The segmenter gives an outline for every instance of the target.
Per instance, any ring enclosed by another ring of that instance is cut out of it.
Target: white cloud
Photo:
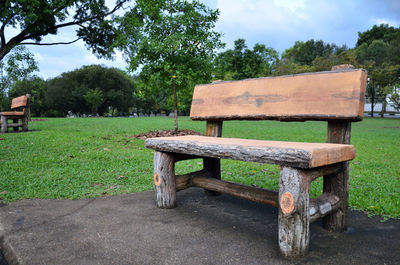
[[[371,20],[370,18],[371,25],[373,25],[388,24],[390,26],[395,27],[399,27],[400,25],[400,20],[391,20],[384,18],[372,18]]]

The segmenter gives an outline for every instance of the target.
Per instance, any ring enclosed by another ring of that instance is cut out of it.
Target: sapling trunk
[[[173,82],[174,96],[174,132],[176,136],[178,133],[178,117],[177,104],[177,100],[176,83],[176,78],[173,78]]]

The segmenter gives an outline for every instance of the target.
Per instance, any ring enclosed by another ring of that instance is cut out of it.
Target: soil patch
[[[129,137],[132,138],[136,138],[143,139],[161,137],[179,136],[192,135],[202,135],[201,133],[193,130],[178,130],[178,134],[176,134],[175,135],[174,130],[157,130],[155,131],[151,131],[144,133],[139,134]]]

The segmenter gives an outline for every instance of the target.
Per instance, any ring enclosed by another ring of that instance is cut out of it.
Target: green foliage
[[[328,57],[334,55],[340,54],[342,52],[347,50],[346,46],[339,47],[335,44],[327,44],[320,40],[316,41],[312,39],[305,42],[297,41],[295,42],[294,46],[288,49],[282,54],[282,58],[285,59],[291,60],[296,63],[303,65],[312,65],[313,60],[319,57]]]
[[[20,81],[15,82],[15,83],[9,92],[9,98],[12,99],[12,98],[27,94],[31,94],[30,109],[31,116],[39,117],[44,115],[48,110],[46,103],[46,81],[41,78],[36,76],[32,76]]]
[[[248,49],[244,39],[239,39],[234,42],[234,50],[229,49],[223,52],[219,53],[214,62],[214,79],[231,80],[242,80],[240,79],[268,76],[272,74],[276,65],[280,59],[277,51],[269,47],[268,48],[263,44],[258,43],[254,45],[253,50]]]
[[[208,82],[211,78],[211,61],[217,48],[221,47],[220,34],[213,31],[219,12],[210,9],[198,1],[174,0],[138,0],[135,7],[119,20],[121,24],[120,29],[122,33],[116,46],[126,54],[132,72],[141,66],[140,79],[143,85],[147,87],[146,94],[150,94],[159,89],[180,90],[189,84]],[[174,100],[174,104],[176,107],[178,102]]]
[[[0,8],[0,35],[1,39],[0,52],[0,61],[12,50],[20,44],[40,45],[43,37],[49,34],[57,34],[58,29],[68,27],[79,26],[77,30],[78,39],[83,39],[92,50],[100,55],[104,55],[109,54],[111,45],[116,36],[116,30],[113,26],[112,21],[106,18],[121,7],[127,0],[117,0],[113,9],[109,10],[104,0],[54,0],[50,1],[46,0],[8,0],[1,3]],[[13,36],[6,36],[6,29],[10,27],[17,28],[20,30]]]
[[[24,89],[20,90],[23,83],[29,83],[31,80],[37,78],[32,74],[38,70],[37,62],[33,59],[33,54],[28,51],[24,46],[19,46],[10,53],[2,60],[0,60],[0,109],[9,109],[11,101],[11,97],[16,96],[16,94],[12,91],[19,91],[22,93],[17,95],[18,96],[28,93],[24,91],[29,91],[29,88]]]
[[[381,116],[383,116],[387,103],[386,98],[393,90],[394,85],[399,83],[400,77],[400,28],[394,28],[387,25],[380,25],[379,27],[375,25],[372,29],[363,33],[359,33],[359,37],[355,51],[358,60],[363,68],[367,69],[369,73],[369,83],[367,89],[367,93],[372,105],[372,115],[374,111],[374,106],[377,101],[381,101],[383,105]]]
[[[379,26],[375,25],[371,29],[364,32],[358,32],[358,39],[356,44],[356,48],[364,44],[368,45],[367,46],[371,45],[373,41],[378,40],[388,43],[394,39],[398,36],[398,31],[400,30],[386,24],[380,24]]]
[[[95,115],[96,115],[98,107],[104,102],[103,93],[99,88],[95,88],[97,89],[90,89],[84,96],[85,99],[88,105],[90,105],[92,108],[92,114]]]
[[[127,74],[120,70],[113,68],[107,68],[97,65],[83,67],[74,71],[64,73],[60,76],[50,80],[48,80],[46,92],[47,98],[47,103],[52,114],[58,116],[65,116],[69,110],[75,113],[88,113],[93,112],[95,108],[99,114],[103,115],[109,108],[113,109],[117,109],[121,112],[128,112],[129,108],[135,105],[135,100],[133,96],[134,88],[134,84],[132,79]]]

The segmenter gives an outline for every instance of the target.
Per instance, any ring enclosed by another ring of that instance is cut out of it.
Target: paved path
[[[349,218],[349,231],[343,234],[326,232],[318,222],[311,225],[310,253],[305,257],[294,261],[287,261],[279,255],[277,240],[277,209],[263,205],[228,196],[208,197],[199,189],[192,188],[178,193],[178,208],[170,210],[156,209],[152,192],[146,192],[103,198],[79,200],[26,200],[0,207],[0,246],[9,264],[183,264],[367,264],[400,264],[400,220],[391,220],[381,223],[379,217],[369,218],[361,212],[351,211]]]

